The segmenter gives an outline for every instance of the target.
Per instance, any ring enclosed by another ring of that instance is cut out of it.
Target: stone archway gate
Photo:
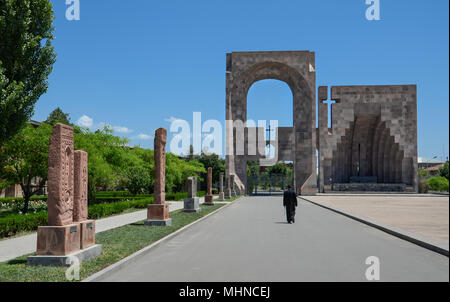
[[[265,159],[265,154],[249,152],[249,142],[258,144],[262,143],[266,145],[269,141],[262,142],[261,139],[252,137],[253,133],[264,133],[264,129],[247,127],[247,95],[250,88],[257,81],[268,79],[276,79],[284,82],[290,87],[293,97],[293,127],[281,127],[277,129],[277,139],[278,143],[277,156],[278,160],[293,161],[294,165],[294,184],[296,191],[302,195],[316,194],[317,190],[316,169],[316,100],[315,89],[316,85],[315,62],[315,53],[308,51],[277,51],[273,52],[233,52],[227,54],[226,75],[226,118],[227,122],[226,139],[227,152],[226,157],[226,176],[235,175],[235,184],[239,190],[244,193],[247,180],[247,161]],[[241,138],[234,125],[244,123],[244,133]],[[244,148],[237,147],[243,141]]]

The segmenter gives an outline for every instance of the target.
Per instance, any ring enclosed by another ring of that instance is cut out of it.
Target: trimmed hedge
[[[124,201],[136,200],[140,200],[149,198],[153,198],[152,196],[150,197],[109,197],[103,196],[101,197],[97,197],[95,202],[94,204],[113,203]]]
[[[12,201],[19,202],[23,202],[24,200],[24,198],[22,197],[8,197],[4,198],[0,198],[0,203],[7,203],[11,204],[14,202]],[[30,200],[43,201],[47,201],[47,196],[32,196],[31,195]]]
[[[37,226],[43,226],[48,224],[48,211],[43,211],[41,212],[24,215],[14,214],[4,218],[0,218],[0,238],[12,236],[19,232],[37,230]],[[141,199],[139,200],[125,201],[114,203],[108,203],[89,206],[88,211],[88,217],[91,219],[97,219],[120,213],[129,208],[146,208],[148,204],[153,203],[153,199]]]
[[[88,215],[89,219],[98,219],[104,217],[111,216],[115,214],[118,214],[130,208],[142,209],[147,207],[147,205],[153,203],[153,198],[148,198],[146,199],[133,200],[127,201],[123,201],[112,203],[98,204],[89,206],[88,211]]]
[[[19,232],[26,231],[32,231],[36,230],[39,225],[48,225],[48,214],[46,210],[41,212],[24,215],[15,214],[4,218],[0,218],[0,238],[12,236]]]
[[[30,213],[26,215],[13,214],[3,218],[0,218],[0,238],[12,236],[20,232],[37,230],[38,226],[48,225],[48,215],[47,211],[38,212],[38,213]],[[110,216],[121,213],[126,210],[132,208],[141,209],[145,209],[147,205],[153,203],[153,197],[149,198],[135,197],[122,197],[129,200],[122,200],[107,203],[107,201],[113,200],[115,198],[103,197],[99,198],[105,202],[88,206],[88,215],[89,219],[97,219]],[[169,193],[165,195],[167,201],[181,200],[187,197],[187,193]],[[201,197],[205,195],[206,191],[198,191],[197,196]],[[18,200],[18,198],[13,200]]]

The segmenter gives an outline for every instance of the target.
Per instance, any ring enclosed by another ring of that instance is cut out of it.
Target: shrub
[[[26,231],[32,231],[37,230],[37,227],[47,225],[48,221],[48,215],[47,211],[42,211],[37,213],[24,215],[16,214],[10,215],[4,218],[0,218],[0,237],[5,237],[12,236],[19,232]],[[149,198],[145,199],[133,200],[114,203],[97,204],[88,207],[88,217],[91,219],[97,219],[120,213],[127,209],[132,208],[142,209],[147,207],[147,205],[153,203],[153,198]]]
[[[443,167],[439,168],[439,176],[445,177],[448,181],[449,179],[449,162],[447,161],[444,165]]]
[[[94,205],[95,204],[114,203],[123,201],[136,200],[150,198],[152,198],[152,196],[150,197],[139,196],[133,197],[106,197],[101,196],[103,197],[97,197],[95,203],[91,203]]]
[[[46,211],[25,215],[15,214],[4,218],[0,218],[0,237],[5,237],[12,236],[19,232],[26,231],[31,231],[36,230],[39,225],[47,225],[48,221],[48,215]]]
[[[89,219],[97,219],[109,216],[120,213],[127,209],[132,208],[142,209],[147,207],[147,205],[153,203],[153,199],[148,198],[148,199],[131,200],[127,201],[123,201],[112,203],[98,204],[90,206],[88,210],[88,215]]]
[[[418,187],[419,193],[428,193],[429,189],[429,186],[426,180],[421,178],[419,179],[419,183]]]
[[[0,203],[8,203],[12,205],[14,203],[22,203],[24,202],[24,198],[22,197],[9,197],[5,198],[0,198]],[[39,201],[47,201],[47,196],[32,196],[31,195],[30,200]]]
[[[449,180],[444,177],[440,176],[436,176],[438,177],[430,177],[427,181],[428,186],[431,191],[449,191]]]

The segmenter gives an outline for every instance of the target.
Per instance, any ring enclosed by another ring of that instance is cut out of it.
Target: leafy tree
[[[433,176],[435,177],[431,177],[426,181],[428,185],[430,190],[435,191],[444,191],[448,192],[449,190],[449,181],[447,178],[440,176]]]
[[[24,201],[23,213],[27,213],[28,211],[30,197],[42,190],[47,180],[49,141],[52,129],[49,125],[43,124],[35,129],[32,125],[28,125],[17,133],[16,135],[5,143],[0,154],[0,178],[11,184],[20,184],[23,193]],[[33,181],[36,181],[36,185],[33,185]]]
[[[259,171],[260,169],[258,161],[248,161],[247,164],[247,175],[250,176],[257,176],[259,175]]]
[[[207,173],[204,165],[197,161],[191,161],[187,162],[173,154],[169,152],[166,156],[166,192],[180,192],[185,191],[185,184],[189,176],[199,176],[197,175]]]
[[[225,172],[225,160],[220,158],[217,154],[207,154],[203,152],[202,152],[198,160],[204,167],[206,170],[208,167],[212,167],[213,173],[213,183],[218,183],[219,181],[220,174],[221,172]]]
[[[1,0],[0,5],[0,124],[0,146],[17,133],[24,127],[33,113],[35,103],[43,93],[47,92],[48,84],[47,79],[52,70],[56,56],[51,42],[53,38],[52,29],[53,16],[52,6],[49,0]]]
[[[429,172],[425,169],[418,169],[418,175],[422,177],[429,177]]]
[[[276,174],[281,175],[287,175],[292,171],[285,163],[281,162],[267,168],[265,172],[267,174],[272,175]]]
[[[70,122],[70,118],[68,113],[64,113],[58,106],[56,109],[52,111],[48,117],[48,118],[43,122],[52,126],[57,125],[55,124],[60,123],[71,126],[73,125]]]
[[[110,188],[114,188],[119,182],[121,173],[127,162],[124,160],[125,156],[125,145],[128,141],[127,139],[118,137],[113,135],[113,131],[107,125],[104,129],[94,132],[75,126],[74,137],[75,149],[88,152],[88,196],[89,202],[94,202],[97,191],[99,187]]]
[[[127,181],[126,182],[126,186],[129,192],[135,195],[142,192],[144,190],[149,188],[150,184],[150,172],[142,166],[132,166],[128,168],[127,168],[125,173]]]
[[[439,176],[444,177],[448,180],[449,180],[449,162],[446,162],[443,167],[439,168],[438,172],[439,174]]]

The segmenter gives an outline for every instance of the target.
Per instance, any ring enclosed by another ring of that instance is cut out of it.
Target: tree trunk
[[[29,209],[29,201],[31,196],[28,195],[30,194],[24,194],[24,203],[23,214],[27,214]]]

